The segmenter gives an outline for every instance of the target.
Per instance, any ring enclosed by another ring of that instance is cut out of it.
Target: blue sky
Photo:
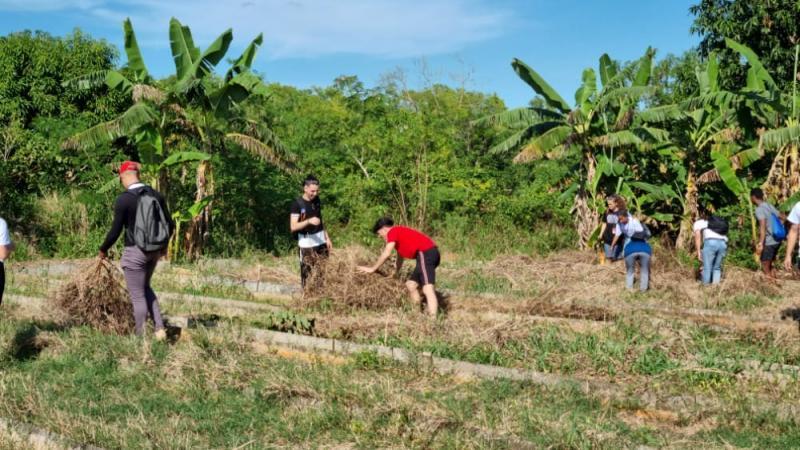
[[[327,86],[339,75],[356,75],[368,86],[377,85],[385,74],[402,69],[410,86],[417,87],[433,81],[499,94],[509,107],[524,106],[534,94],[509,68],[512,57],[521,58],[550,82],[571,103],[583,68],[596,66],[598,57],[605,51],[614,59],[631,60],[641,56],[648,45],[655,47],[659,56],[682,53],[699,41],[689,33],[692,18],[687,9],[699,0],[287,0],[0,0],[0,34],[29,29],[63,35],[77,28],[122,47],[121,21],[131,17],[148,67],[159,77],[175,70],[169,53],[168,22],[173,15],[191,28],[198,46],[203,48],[228,27],[234,28],[234,43],[229,54],[234,57],[261,31],[266,39],[254,67],[268,80],[300,87]]]

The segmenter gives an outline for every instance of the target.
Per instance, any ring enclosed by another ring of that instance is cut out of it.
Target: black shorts
[[[780,243],[774,245],[764,246],[760,256],[760,261],[763,262],[771,261],[775,261],[776,258],[781,245]]]
[[[435,284],[435,270],[438,266],[440,262],[440,255],[438,248],[434,247],[424,252],[418,252],[416,258],[416,266],[411,275],[410,279],[416,282],[421,286],[429,284]]]

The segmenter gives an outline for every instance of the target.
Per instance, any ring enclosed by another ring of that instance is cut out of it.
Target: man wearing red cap
[[[396,226],[391,218],[383,217],[377,221],[373,228],[373,232],[385,239],[386,245],[377,262],[372,266],[359,266],[358,270],[365,273],[375,273],[388,259],[394,249],[398,255],[396,260],[395,273],[399,272],[404,259],[416,259],[416,266],[409,280],[405,283],[413,302],[417,305],[421,305],[421,297],[418,290],[421,287],[426,299],[428,315],[436,317],[438,310],[438,301],[435,290],[435,271],[440,262],[440,254],[434,241],[426,235],[414,229],[402,226]]]
[[[143,336],[146,318],[149,312],[153,320],[156,340],[163,340],[166,336],[157,298],[150,284],[151,278],[159,259],[163,255],[175,226],[162,195],[139,180],[141,165],[133,161],[126,161],[120,166],[119,173],[120,181],[126,190],[116,198],[114,209],[114,217],[111,227],[99,251],[99,258],[106,258],[108,250],[113,246],[124,228],[126,232],[124,239],[124,248],[121,263],[134,310],[135,331],[138,336]]]

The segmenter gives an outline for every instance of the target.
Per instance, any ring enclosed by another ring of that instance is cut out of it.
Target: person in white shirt
[[[303,181],[303,195],[299,197],[290,205],[290,230],[298,241],[300,264],[301,285],[305,289],[307,279],[311,274],[313,265],[322,258],[327,258],[332,248],[332,243],[324,224],[321,211],[322,207],[319,197],[320,183],[316,177],[310,175]]]
[[[722,268],[722,264],[727,252],[728,237],[726,236],[727,232],[727,222],[720,218],[715,216],[709,217],[707,213],[701,212],[698,219],[693,224],[694,237],[698,260],[702,263],[702,282],[704,285],[713,284],[719,284],[721,280]]]
[[[800,202],[798,202],[792,208],[787,218],[790,224],[788,232],[786,254],[784,262],[784,269],[788,271],[793,271],[792,262],[792,257],[798,241],[798,230],[800,230]]]
[[[0,304],[2,304],[5,282],[5,270],[4,265],[5,261],[14,249],[14,245],[10,238],[10,234],[7,223],[4,219],[0,218]]]

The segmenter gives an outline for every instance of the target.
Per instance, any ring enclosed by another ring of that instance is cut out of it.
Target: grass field
[[[449,293],[449,309],[439,320],[427,320],[411,307],[343,310],[332,300],[311,305],[297,302],[292,296],[253,293],[223,278],[290,284],[295,276],[292,260],[268,259],[246,263],[206,261],[196,274],[189,266],[165,265],[155,277],[165,312],[174,315],[218,314],[223,327],[190,330],[172,344],[103,334],[84,327],[62,328],[45,305],[15,302],[14,296],[44,297],[67,273],[50,275],[46,284],[35,273],[16,271],[8,290],[13,294],[0,313],[0,416],[60,434],[74,443],[88,443],[107,448],[620,448],[794,448],[800,440],[800,386],[800,335],[794,322],[778,320],[778,310],[793,305],[797,282],[783,280],[780,286],[767,286],[751,273],[731,269],[722,288],[703,289],[680,277],[692,269],[661,256],[650,293],[625,293],[621,266],[597,266],[589,255],[567,252],[544,259],[510,256],[486,262],[456,263],[446,258],[439,277]],[[271,328],[368,344],[382,344],[460,361],[529,370],[558,377],[555,385],[437,373],[424,364],[394,362],[367,351],[351,355],[320,353],[265,344],[248,333],[249,327]],[[26,447],[1,434],[3,447]]]

